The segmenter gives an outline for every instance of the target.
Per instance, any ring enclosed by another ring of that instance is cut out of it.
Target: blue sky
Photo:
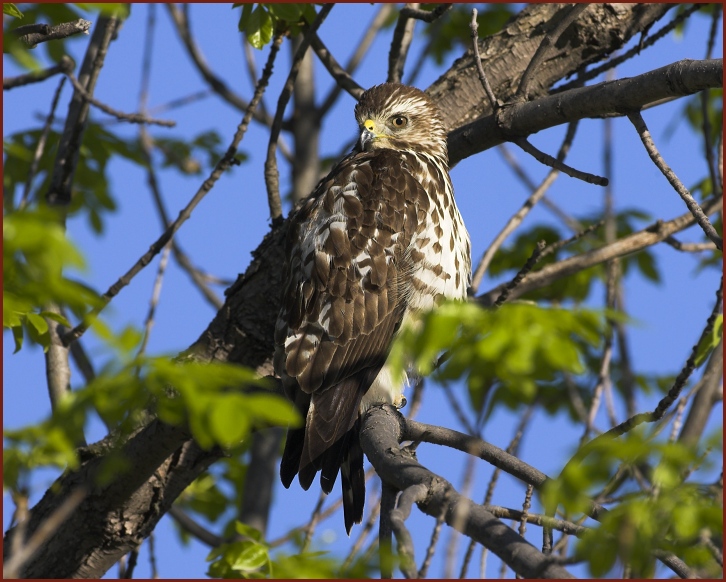
[[[712,270],[696,271],[697,258],[662,245],[653,250],[663,279],[658,286],[631,274],[624,283],[628,313],[638,322],[629,327],[634,369],[642,373],[677,373],[691,350],[712,307],[719,274]],[[231,281],[249,265],[250,254],[270,227],[262,168],[267,144],[267,129],[253,123],[240,148],[250,159],[224,175],[181,230],[177,239],[196,265]],[[119,210],[108,217],[104,234],[94,235],[83,216],[68,220],[68,236],[85,252],[89,267],[85,280],[102,292],[136,261],[161,232],[143,172],[122,159],[111,163],[110,186]],[[474,265],[508,217],[518,209],[528,194],[495,148],[462,162],[451,171],[458,203],[471,236]],[[669,221],[687,208],[649,159],[628,119],[613,120],[615,177],[613,185],[616,208],[636,208]],[[187,277],[172,260],[166,274],[148,352],[173,354],[191,345],[216,313],[189,283]],[[253,94],[236,25],[240,11],[221,4],[191,5],[192,30],[209,66],[245,99]],[[28,347],[13,356],[12,337],[3,333],[3,424],[12,429],[41,420],[49,411],[41,349]],[[136,5],[110,49],[94,95],[100,100],[123,112],[137,111],[140,71],[148,5]],[[683,117],[684,99],[643,113],[662,155],[688,188],[707,174],[701,144]],[[202,89],[199,77],[174,33],[166,9],[156,6],[157,24],[149,102],[151,108]],[[520,457],[548,474],[558,473],[581,432],[562,417],[549,418],[538,414],[523,442]],[[222,138],[223,148],[230,141],[242,114],[212,96],[158,116],[178,122],[175,129],[151,128],[152,136],[193,136],[214,128]],[[636,75],[685,58],[703,59],[710,19],[698,13],[690,19],[683,37],[672,35],[617,69],[618,78]],[[3,115],[4,135],[42,125],[58,78],[4,93]],[[161,577],[203,578],[207,548],[196,541],[181,549],[168,516],[157,527],[156,552]],[[339,62],[345,62],[376,10],[368,3],[336,6],[318,33]],[[158,262],[158,258],[112,301],[104,316],[114,329],[143,326]],[[287,491],[278,485],[268,536],[270,540],[308,519],[319,494],[315,486],[305,493],[295,485]],[[603,189],[560,175],[547,195],[575,216],[593,215],[603,207]],[[583,120],[567,162],[573,167],[596,174],[602,174],[602,121]],[[344,93],[322,129],[321,155],[336,155],[356,132],[352,98]],[[171,217],[176,215],[207,176],[186,177],[164,169],[160,186]],[[419,461],[460,487],[464,456],[429,444],[418,448]],[[385,81],[388,47],[392,33],[390,27],[379,36],[354,79],[364,87]],[[417,420],[459,428],[440,390],[431,387]],[[340,514],[320,525],[317,546],[344,556],[348,545]],[[504,411],[495,414],[485,428],[484,438],[505,448],[513,434],[518,416]],[[525,486],[503,475],[493,502],[510,507],[521,507]],[[415,510],[407,525],[413,534],[420,564],[434,521]],[[291,50],[284,44],[265,101],[272,112],[287,72]],[[415,84],[424,89],[449,67],[461,51],[455,48],[439,68],[428,62]],[[531,142],[554,155],[563,137],[562,126],[533,135]],[[549,171],[512,145],[508,146],[536,184]],[[492,468],[479,460],[471,498],[481,501]],[[42,470],[34,482],[31,502],[37,501],[56,474]],[[535,208],[524,224],[558,224],[545,209]],[[317,60],[315,74],[323,97],[333,82]],[[106,356],[91,334],[83,339],[88,352],[102,362]],[[88,36],[67,43],[77,63],[81,62]],[[89,442],[103,437],[102,424],[94,420],[86,431]],[[136,573],[139,578],[150,575],[145,543]],[[440,546],[430,572],[441,577],[444,551]],[[426,41],[417,35],[408,60],[411,65]],[[684,241],[701,241],[700,231],[693,227],[678,237]],[[57,114],[63,118],[71,92],[65,86]],[[290,176],[285,162],[278,155],[283,192]],[[539,547],[541,530],[530,525],[527,538]],[[18,75],[18,69],[5,57],[3,76]],[[653,409],[654,397],[638,400],[638,411]],[[3,525],[9,524],[12,506],[5,495]],[[135,126],[117,127],[124,137],[137,134]],[[259,70],[267,56],[267,48],[255,52]],[[489,559],[488,575],[498,575],[498,560]],[[502,281],[486,278],[480,289],[485,290]],[[72,385],[81,386],[82,376],[73,368]],[[593,303],[598,304],[605,291],[596,287]],[[93,119],[108,120],[106,115],[94,110]],[[722,56],[721,31],[715,56]],[[598,426],[607,426],[607,419],[601,414]],[[448,542],[448,530],[438,544]]]

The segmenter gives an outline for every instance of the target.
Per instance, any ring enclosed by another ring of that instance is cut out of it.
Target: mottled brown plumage
[[[410,312],[432,308],[443,297],[464,299],[470,276],[470,256],[468,235],[455,204],[447,167],[446,132],[435,107],[420,90],[390,83],[373,87],[363,94],[355,111],[362,135],[354,151],[341,161],[291,218],[287,250],[286,283],[276,329],[275,367],[287,394],[305,419],[305,427],[289,430],[281,467],[281,480],[288,488],[296,474],[306,490],[321,470],[321,488],[329,494],[340,469],[346,529],[362,519],[365,491],[362,450],[358,440],[360,414],[374,403],[401,403],[402,383],[393,381],[385,365],[393,338]]]

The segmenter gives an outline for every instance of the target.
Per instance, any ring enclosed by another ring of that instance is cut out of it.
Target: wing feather
[[[402,320],[406,307],[405,300],[412,284],[409,247],[419,221],[419,207],[427,205],[425,192],[400,155],[388,150],[377,150],[348,157],[323,181],[310,199],[293,215],[288,242],[288,275],[276,332],[275,366],[287,393],[292,396],[306,420],[305,428],[290,431],[281,466],[282,481],[287,487],[297,471],[301,485],[307,489],[320,470],[322,490],[330,492],[340,467],[344,465],[343,490],[346,497],[346,527],[361,519],[364,496],[362,456],[356,430],[361,400],[384,364],[393,338]]]

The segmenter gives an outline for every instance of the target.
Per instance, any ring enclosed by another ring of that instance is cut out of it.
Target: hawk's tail
[[[343,506],[346,531],[350,533],[353,524],[362,522],[365,499],[364,457],[359,437],[360,420],[357,420],[352,428],[332,446],[305,467],[300,467],[305,435],[305,429],[289,429],[280,467],[280,474],[283,485],[288,488],[298,473],[301,486],[306,490],[310,487],[318,471],[321,471],[320,484],[326,494],[330,493],[340,468]]]
[[[353,524],[362,522],[365,497],[365,477],[363,465],[363,452],[360,442],[360,420],[358,420],[352,430],[348,450],[340,466],[341,474],[341,482],[345,524],[346,530],[349,536]]]

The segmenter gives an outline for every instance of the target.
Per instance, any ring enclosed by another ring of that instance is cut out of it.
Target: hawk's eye
[[[406,126],[409,120],[405,117],[400,115],[396,115],[390,119],[390,123],[396,128],[402,128]]]

